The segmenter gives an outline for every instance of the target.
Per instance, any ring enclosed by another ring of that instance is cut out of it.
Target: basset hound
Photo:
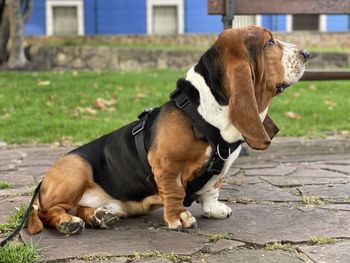
[[[28,231],[33,234],[40,232],[44,226],[51,227],[66,235],[79,233],[86,225],[95,228],[109,228],[116,224],[118,218],[147,213],[159,207],[164,206],[164,219],[169,229],[176,229],[196,227],[196,220],[183,204],[187,186],[207,163],[214,149],[194,128],[191,118],[175,105],[173,101],[168,101],[150,115],[145,128],[144,137],[147,160],[152,173],[146,176],[137,151],[132,131],[137,122],[131,123],[74,150],[60,158],[48,171],[43,180],[40,191],[35,198],[33,208],[27,222]],[[308,53],[299,49],[294,45],[276,40],[270,31],[261,27],[250,26],[242,28],[226,30],[220,34],[215,43],[202,55],[197,64],[188,71],[185,79],[177,84],[186,86],[200,116],[208,123],[218,129],[223,140],[231,144],[243,139],[251,148],[262,150],[268,147],[277,128],[267,114],[272,98],[300,79],[303,74]],[[223,177],[239,154],[241,145],[226,158],[221,172],[212,177],[196,194],[196,201],[201,203],[204,216],[210,218],[225,218],[231,215],[232,211],[227,205],[218,201],[219,191]]]

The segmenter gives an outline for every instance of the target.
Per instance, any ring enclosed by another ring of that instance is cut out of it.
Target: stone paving
[[[115,228],[108,230],[85,229],[80,235],[67,237],[48,229],[35,236],[28,235],[25,229],[21,231],[21,239],[25,242],[32,242],[41,249],[40,261],[47,262],[148,262],[152,263],[179,262],[240,262],[244,263],[267,262],[315,262],[319,263],[350,262],[350,138],[337,138],[318,140],[309,140],[293,138],[277,138],[268,150],[260,152],[249,150],[249,156],[240,156],[229,172],[221,192],[220,199],[228,204],[233,210],[231,218],[219,220],[202,218],[200,206],[196,203],[189,209],[197,219],[198,229],[175,232],[167,230],[163,221],[161,209],[148,215],[119,220]],[[15,186],[11,189],[0,190],[0,223],[6,222],[12,209],[28,202],[33,188],[40,180],[49,166],[57,157],[72,149],[68,147],[51,147],[47,145],[4,147],[0,148],[0,181],[10,182]],[[334,243],[314,245],[310,240],[311,236],[320,239],[333,238]],[[266,248],[274,242],[291,245],[283,246],[284,250],[271,246]]]

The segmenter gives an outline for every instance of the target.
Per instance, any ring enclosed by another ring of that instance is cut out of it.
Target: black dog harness
[[[198,96],[192,96],[195,89],[189,81],[182,79],[180,79],[177,84],[177,88],[170,96],[171,101],[180,109],[184,111],[191,118],[196,133],[200,133],[210,145],[212,148],[212,153],[207,165],[198,172],[193,180],[189,182],[186,188],[186,195],[183,204],[188,207],[197,199],[196,192],[203,188],[208,181],[214,176],[220,174],[226,161],[229,157],[243,142],[242,140],[232,143],[228,143],[221,137],[219,129],[218,129],[204,120],[202,116],[198,112],[196,103],[189,98],[194,97],[198,97],[199,94],[195,94]],[[145,127],[150,114],[153,110],[148,110],[139,115],[140,121],[134,128],[132,134],[134,135],[137,151],[141,161],[150,174],[152,174],[150,166],[147,160],[147,153],[145,149],[143,138],[144,127]]]
[[[93,173],[94,181],[99,185],[111,196],[115,199],[123,201],[140,201],[146,197],[156,193],[158,190],[152,174],[149,173],[150,170],[148,165],[146,151],[147,153],[151,143],[160,109],[156,108],[152,112],[144,113],[139,117],[145,122],[140,123],[139,121],[133,122],[120,128],[89,143],[72,150],[69,154],[79,155],[90,163]],[[135,143],[133,140],[142,141],[143,151],[141,155],[141,149],[135,147],[140,143]],[[140,130],[144,130],[142,134],[137,135]]]

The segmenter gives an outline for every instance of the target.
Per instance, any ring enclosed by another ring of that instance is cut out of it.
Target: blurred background
[[[212,44],[223,29],[222,15],[208,15],[208,0],[20,0],[0,0],[0,144],[35,143],[50,143],[54,145],[71,144],[80,144],[117,128],[133,120],[144,108],[158,106],[168,100],[168,95],[175,87],[176,79],[185,76],[186,70],[196,63],[201,54]],[[280,136],[303,136],[308,137],[349,136],[350,124],[350,86],[348,81],[303,81],[293,86],[275,100],[270,110],[281,129]],[[312,56],[307,69],[350,69],[350,16],[321,14],[311,15],[265,15],[235,15],[231,26],[235,28],[253,24],[265,27],[273,31],[278,39],[296,44],[311,51]]]

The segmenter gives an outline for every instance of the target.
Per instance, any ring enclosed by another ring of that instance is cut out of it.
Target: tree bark
[[[6,62],[8,57],[7,44],[9,40],[10,33],[9,22],[9,11],[7,3],[6,5],[4,0],[0,3],[0,53],[0,65],[5,63]]]
[[[24,5],[22,18],[23,22],[23,24],[24,26],[27,22],[31,13],[32,7],[33,3],[32,5],[32,0],[22,0],[23,4],[22,3],[23,7]]]
[[[24,51],[23,39],[23,23],[21,11],[21,1],[15,0],[9,0],[7,6],[8,4],[9,11],[10,33],[10,37],[11,45],[9,54],[8,67],[11,68],[21,68],[25,66],[27,62]]]

